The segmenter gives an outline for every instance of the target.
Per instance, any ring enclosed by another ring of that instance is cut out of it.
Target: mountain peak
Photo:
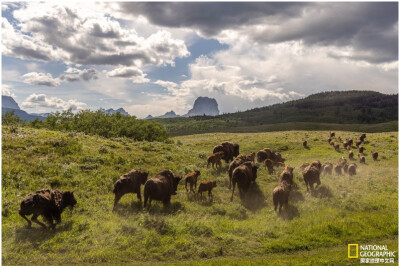
[[[195,101],[192,109],[190,109],[186,115],[183,116],[187,116],[206,115],[216,116],[214,115],[219,115],[218,103],[217,102],[214,98],[204,97],[198,97]]]
[[[20,108],[15,100],[10,96],[2,95],[2,108],[7,108],[11,109],[20,110]]]

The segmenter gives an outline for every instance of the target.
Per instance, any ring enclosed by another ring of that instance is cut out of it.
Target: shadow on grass
[[[290,204],[289,203],[286,207],[282,208],[282,209],[281,213],[278,213],[278,217],[280,217],[285,220],[291,220],[295,218],[300,216],[299,210],[294,206]]]
[[[242,204],[245,208],[250,210],[253,212],[255,212],[267,206],[266,202],[265,201],[265,197],[263,193],[257,183],[252,183],[249,188],[247,192],[242,200]]]
[[[120,215],[121,216],[125,216],[133,214],[136,214],[142,211],[143,209],[142,203],[138,200],[136,201],[134,201],[130,204],[118,203],[114,211],[116,213]]]
[[[310,150],[311,148],[307,145],[302,147],[306,148],[304,149]]]
[[[45,229],[38,225],[34,223],[32,223],[32,228],[30,228],[30,229],[25,226],[22,228],[16,230],[16,233],[15,242],[19,243],[24,242],[31,242],[37,244],[52,238],[58,233],[70,230],[72,229],[73,222],[69,221],[64,223],[63,222],[57,225],[56,226],[54,230],[50,229],[49,228]]]
[[[332,192],[328,186],[322,185],[311,191],[311,196],[319,198],[328,198],[333,197],[333,196]]]
[[[150,208],[146,208],[146,211],[150,214],[174,214],[181,211],[185,211],[185,208],[183,204],[179,202],[171,202],[168,206],[164,206],[160,201],[153,200],[151,205]]]
[[[292,202],[303,202],[305,199],[303,195],[300,191],[294,191],[292,190],[289,196],[289,201]]]
[[[211,170],[211,174],[214,175],[218,176],[222,173],[226,173],[228,169],[229,168],[225,166],[223,167],[219,167],[215,169],[213,167]]]

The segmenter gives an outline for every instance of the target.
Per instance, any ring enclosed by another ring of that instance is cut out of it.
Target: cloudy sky
[[[188,2],[168,3],[98,2],[81,1],[64,5],[54,2],[2,2],[2,94],[13,96],[21,108],[29,112],[47,112],[71,108],[75,111],[82,109],[115,108],[122,107],[132,115],[142,118],[149,114],[156,116],[173,110],[178,114],[184,114],[191,108],[195,99],[200,96],[214,97],[217,101],[221,112],[233,112],[299,98],[322,91],[339,90],[373,90],[390,94],[398,92],[398,2],[316,3],[287,2],[217,3]]]

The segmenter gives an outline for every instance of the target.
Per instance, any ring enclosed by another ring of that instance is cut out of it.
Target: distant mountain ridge
[[[167,129],[174,135],[182,135],[198,133],[225,131],[235,131],[235,129],[240,129],[244,130],[254,126],[261,130],[261,125],[268,125],[286,123],[293,123],[306,122],[330,124],[374,124],[398,121],[398,94],[394,94],[390,95],[372,91],[331,91],[313,94],[305,98],[267,106],[256,108],[241,112],[230,113],[214,116],[196,116],[185,118],[157,119],[157,121],[165,125]]]

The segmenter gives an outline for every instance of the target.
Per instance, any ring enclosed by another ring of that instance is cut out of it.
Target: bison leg
[[[236,181],[233,181],[232,194],[230,199],[231,203],[233,201],[233,197],[236,184]]]
[[[190,191],[194,193],[195,195],[195,190],[194,190],[196,186],[195,187],[195,183],[193,184],[191,184],[190,187]]]
[[[54,230],[56,225],[56,224],[53,223],[53,217],[51,213],[45,213],[47,214],[43,214],[43,218],[44,218],[46,222],[48,222],[50,226],[50,228]],[[59,222],[60,224],[61,220],[60,215],[54,215],[58,224]]]
[[[31,224],[32,224],[30,220],[25,216],[26,215],[21,212],[23,211],[19,211],[20,216],[24,218],[28,223],[28,228],[31,228]]]
[[[32,221],[40,225],[44,228],[46,229],[47,227],[44,223],[40,222],[37,218],[38,218],[39,214],[34,214],[31,219]]]
[[[122,195],[115,193],[115,198],[114,202],[113,211],[114,211],[117,205],[117,204],[121,198],[122,196]]]
[[[139,190],[137,194],[137,198],[139,199],[140,203],[142,203],[142,200],[140,190]]]

